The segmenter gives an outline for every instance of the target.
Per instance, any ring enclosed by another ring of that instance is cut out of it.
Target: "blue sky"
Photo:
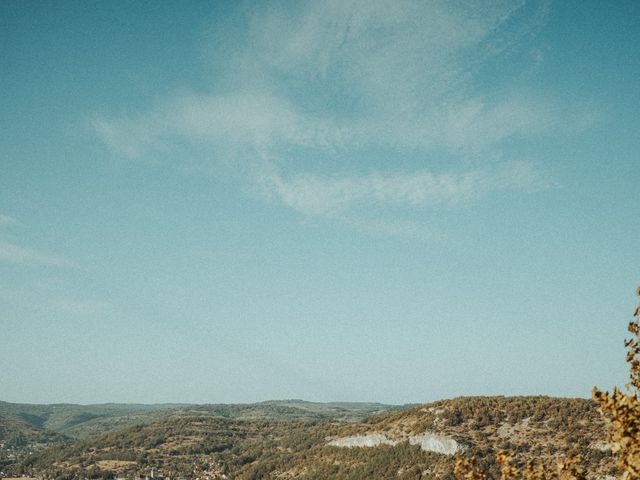
[[[407,403],[464,395],[537,394],[587,397],[594,384],[606,389],[626,382],[623,342],[640,278],[639,149],[640,4],[636,2],[433,2],[344,0],[308,2],[0,2],[0,12],[0,392],[0,400],[23,402],[244,402],[289,398]]]

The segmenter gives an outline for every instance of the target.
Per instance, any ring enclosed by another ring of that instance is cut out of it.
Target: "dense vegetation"
[[[125,428],[31,455],[19,463],[16,472],[63,479],[80,478],[110,478],[123,475],[149,475],[153,467],[155,475],[188,478],[301,478],[306,479],[433,478],[453,479],[455,462],[451,456],[425,451],[407,441],[410,436],[422,434],[427,431],[453,438],[466,447],[466,453],[477,457],[483,467],[494,473],[498,471],[495,455],[500,449],[511,449],[526,458],[543,458],[550,461],[578,453],[599,477],[615,472],[613,456],[606,446],[593,443],[593,438],[605,438],[605,426],[592,401],[583,399],[563,399],[543,397],[473,397],[441,401],[403,411],[374,415],[361,422],[346,422],[331,420],[241,420],[207,416],[188,417],[178,416],[157,422]],[[399,442],[395,445],[382,445],[371,448],[338,448],[327,444],[332,439],[379,432]]]
[[[287,428],[294,427],[299,420],[315,420],[355,422],[380,412],[401,410],[406,407],[369,403],[316,403],[297,400],[263,402],[255,404],[217,405],[123,405],[114,404],[96,405],[35,405],[0,402],[0,475],[35,474],[72,475],[95,478],[124,470],[142,472],[148,463],[147,459],[158,455],[153,446],[176,429],[185,428],[195,417],[210,430],[196,442],[185,433],[177,442],[180,446],[171,450],[171,472],[184,471],[186,476],[191,476],[196,455],[206,454],[209,450],[218,452],[224,446],[239,444],[240,438],[227,435],[224,429],[212,428],[225,418],[228,425],[241,425],[240,430],[254,431],[258,429],[268,431],[267,421],[277,425],[288,420]],[[82,449],[94,440],[100,442],[116,442],[116,449],[121,448],[120,455],[89,456],[79,460],[77,467],[66,461],[62,468],[47,468],[52,454],[72,454],[76,447]],[[231,465],[244,464],[245,460],[231,461]],[[54,447],[46,453],[38,453],[48,446]],[[131,437],[117,442],[116,436]],[[235,423],[231,420],[246,420]]]
[[[14,418],[10,418],[0,415],[0,473],[12,467],[20,456],[28,455],[46,448],[50,445],[64,443],[69,439],[54,432],[48,431],[34,426],[24,421],[18,420]]]

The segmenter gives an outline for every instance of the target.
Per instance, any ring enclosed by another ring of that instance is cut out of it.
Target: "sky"
[[[640,2],[630,1],[436,1],[380,0],[131,2],[127,1],[4,1],[0,5],[0,400],[31,403],[167,402],[234,403],[281,399],[418,403],[466,395],[543,395],[589,397],[593,385],[607,390],[628,381],[623,342],[640,283],[640,90]]]

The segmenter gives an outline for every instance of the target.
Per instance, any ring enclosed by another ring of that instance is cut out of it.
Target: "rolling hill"
[[[541,397],[471,397],[441,401],[392,412],[374,414],[362,420],[346,422],[330,418],[296,418],[303,405],[269,402],[255,406],[229,406],[228,416],[200,412],[201,406],[178,409],[179,414],[156,421],[115,430],[31,455],[16,466],[23,473],[36,473],[60,479],[79,477],[98,478],[153,474],[172,478],[247,479],[265,478],[342,479],[383,478],[452,478],[453,455],[473,455],[496,474],[495,453],[504,449],[517,453],[520,463],[531,459],[550,464],[567,455],[581,454],[590,478],[601,479],[615,472],[613,456],[606,442],[606,429],[591,400]],[[354,407],[309,403],[306,407],[319,416],[319,411]],[[273,416],[273,406],[280,416]],[[252,418],[260,411],[261,418]]]
[[[341,402],[327,403],[309,402],[301,400],[284,400],[245,404],[157,404],[153,405],[135,404],[101,404],[89,405],[61,404],[43,405],[0,402],[0,416],[9,420],[76,439],[83,439],[128,426],[155,422],[172,417],[213,416],[232,419],[251,420],[316,419],[333,419],[347,421],[357,421],[377,413],[400,410],[407,407],[374,403],[357,403]]]

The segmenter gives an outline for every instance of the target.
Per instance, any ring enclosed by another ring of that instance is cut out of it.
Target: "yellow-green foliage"
[[[553,479],[568,480],[585,480],[586,478],[583,471],[579,465],[579,457],[571,458],[559,462],[557,466],[557,474],[552,474],[540,464],[530,461],[522,468],[515,466],[513,457],[501,451],[496,458],[500,468],[500,480],[549,480]],[[460,458],[456,460],[455,473],[457,479],[464,480],[487,480],[487,473],[482,469],[477,466],[475,459],[464,459]]]
[[[627,386],[627,393],[614,387],[613,393],[603,392],[594,387],[593,397],[599,403],[600,411],[613,428],[612,441],[613,451],[617,453],[619,466],[623,471],[622,480],[628,480],[640,478],[640,346],[640,327],[638,320],[640,313],[640,306],[638,306],[634,314],[634,319],[629,325],[629,330],[635,337],[626,341],[624,345],[628,348],[627,361],[630,366],[630,382]],[[636,291],[640,297],[640,288]]]

